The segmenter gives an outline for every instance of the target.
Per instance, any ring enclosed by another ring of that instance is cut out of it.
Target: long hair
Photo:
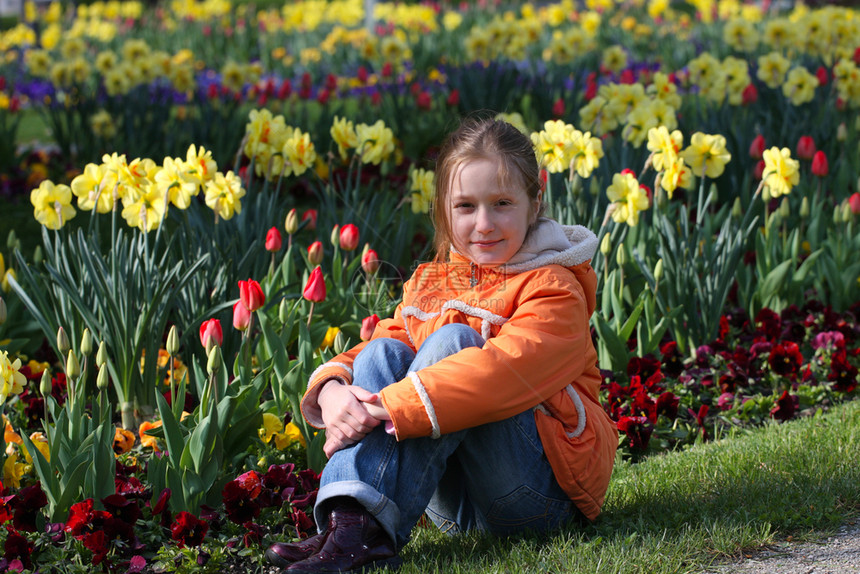
[[[541,186],[538,165],[534,148],[529,138],[511,124],[500,120],[471,118],[463,121],[458,129],[451,133],[440,150],[436,164],[435,195],[432,207],[432,217],[435,229],[434,247],[436,262],[446,261],[452,244],[449,198],[454,176],[459,168],[465,163],[478,160],[489,160],[498,164],[498,179],[500,187],[507,188],[519,187],[525,191],[530,201],[530,207],[540,196]],[[542,202],[536,213],[532,213],[531,221],[535,222],[545,209]]]

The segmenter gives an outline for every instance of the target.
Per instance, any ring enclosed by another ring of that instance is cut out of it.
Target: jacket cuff
[[[301,402],[300,408],[303,417],[314,427],[319,429],[326,428],[321,416],[321,411],[318,401],[319,393],[325,383],[334,380],[341,384],[352,384],[352,369],[345,364],[329,362],[322,365],[315,370],[309,378],[308,388]]]

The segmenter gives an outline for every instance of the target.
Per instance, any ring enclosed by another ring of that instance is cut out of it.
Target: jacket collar
[[[588,229],[580,225],[564,226],[549,218],[540,218],[534,228],[529,232],[523,245],[507,264],[497,267],[500,272],[514,274],[532,270],[545,265],[556,264],[570,268],[593,259],[598,244],[596,235]],[[469,260],[452,247],[450,257],[451,262],[468,262]]]

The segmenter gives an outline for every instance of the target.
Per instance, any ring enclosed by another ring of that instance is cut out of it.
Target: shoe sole
[[[268,561],[273,565],[280,568],[285,568],[290,565],[310,557],[314,553],[310,553],[305,557],[294,560],[290,560],[286,559],[276,552],[270,549],[266,549],[265,555]]]
[[[388,567],[393,571],[398,570],[402,564],[402,559],[398,556],[394,556],[389,558],[378,560],[351,570],[312,570],[290,569],[288,574],[364,574]]]

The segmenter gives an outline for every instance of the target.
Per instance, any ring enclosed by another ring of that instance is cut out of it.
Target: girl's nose
[[[494,230],[494,225],[491,214],[487,209],[478,209],[476,213],[475,229],[480,233],[488,233]]]

